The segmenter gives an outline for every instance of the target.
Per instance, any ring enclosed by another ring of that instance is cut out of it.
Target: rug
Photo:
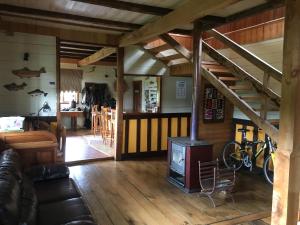
[[[113,156],[113,149],[114,148],[110,147],[109,143],[106,144],[106,146],[103,142],[102,138],[98,135],[94,136],[95,135],[85,135],[84,138],[87,142],[89,146],[96,150],[109,156]]]

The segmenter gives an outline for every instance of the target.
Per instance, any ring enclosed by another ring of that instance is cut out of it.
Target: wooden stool
[[[98,105],[94,105],[93,104],[92,109],[91,116],[92,114],[91,123],[91,131],[93,131],[95,136],[95,131],[96,119],[97,114],[99,114],[98,109]]]

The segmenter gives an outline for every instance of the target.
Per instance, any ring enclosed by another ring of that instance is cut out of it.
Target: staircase
[[[269,81],[271,77],[281,83],[282,73],[253,54],[227,37],[215,30],[211,30],[209,34],[225,44],[234,51],[265,72],[264,73],[263,83],[231,60],[223,55],[203,41],[203,51],[214,61],[202,62],[202,76],[214,86],[230,101],[254,122],[257,126],[261,128],[274,140],[278,141],[278,128],[273,125],[278,124],[279,120],[270,119],[269,114],[279,113],[280,109],[280,101],[281,97],[272,90],[269,86]],[[183,65],[192,63],[192,55],[191,51],[187,49],[179,43],[171,36],[167,34],[162,34],[156,41],[156,45],[150,44],[143,45],[143,49],[168,66],[183,64]]]

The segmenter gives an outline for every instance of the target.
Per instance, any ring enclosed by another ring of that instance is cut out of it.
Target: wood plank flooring
[[[186,194],[167,182],[166,178],[167,164],[165,160],[159,159],[153,160],[131,161],[123,161],[119,162],[111,161],[105,161],[84,165],[70,167],[71,175],[79,186],[81,191],[97,221],[99,225],[192,225],[202,225],[230,219],[244,215],[270,210],[271,212],[271,200],[272,188],[265,182],[263,178],[256,175],[243,174],[239,176],[235,194],[234,193],[235,204],[219,195],[218,202],[225,203],[215,208],[211,208],[208,199],[204,198],[199,198],[196,193],[190,194]]]
[[[75,132],[73,131],[68,131],[67,133],[66,146],[66,157],[65,161],[68,163],[73,163],[85,161],[96,160],[110,159],[112,158],[88,145],[87,140],[82,136],[86,135],[90,135],[92,134],[90,130],[79,130]]]

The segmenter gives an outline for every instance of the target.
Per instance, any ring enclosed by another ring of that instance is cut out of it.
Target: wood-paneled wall
[[[231,39],[240,44],[249,44],[269,40],[277,38],[283,37],[284,25],[284,7],[281,8],[269,10],[265,12],[255,15],[233,22],[223,25],[215,29],[226,35]],[[210,45],[217,49],[224,48],[228,47],[223,44],[215,39],[211,38],[207,33],[204,36],[204,40]]]
[[[243,29],[230,32],[225,32],[224,34],[234,41],[241,45],[255,43],[274,39],[278,38],[283,37],[284,29],[284,18],[281,18],[274,20],[261,24],[250,27]],[[227,46],[217,40],[213,38],[206,38],[205,42],[216,49],[228,48],[227,47]]]
[[[172,137],[189,136],[190,130],[190,121],[191,113],[127,113],[123,115],[124,122],[123,143],[122,159],[145,156],[157,156],[166,154],[167,150],[167,138]]]
[[[225,115],[224,120],[223,122],[219,122],[207,123],[203,122],[204,111],[203,102],[201,105],[201,111],[199,123],[199,138],[207,141],[211,144],[213,144],[213,154],[214,158],[218,157],[220,158],[221,153],[225,143],[232,139],[232,134],[233,128],[232,123],[233,119],[233,106],[229,101],[225,99]],[[201,90],[201,99],[204,99],[204,86],[209,83],[204,78],[202,83]]]

